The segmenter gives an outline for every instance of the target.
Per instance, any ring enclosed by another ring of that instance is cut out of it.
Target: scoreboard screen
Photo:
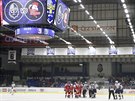
[[[62,30],[63,30],[63,31],[67,29],[68,25],[69,17],[70,9],[60,0],[59,0],[57,4],[57,6],[55,18],[54,25],[56,25],[56,27],[57,27]]]
[[[45,24],[46,22],[46,0],[2,0],[3,6],[3,13],[4,11],[3,18],[3,25],[14,25],[29,24]]]

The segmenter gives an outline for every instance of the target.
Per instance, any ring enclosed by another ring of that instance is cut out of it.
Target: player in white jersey
[[[85,99],[86,95],[88,89],[88,85],[86,81],[83,86],[83,96]]]
[[[123,86],[120,82],[120,99],[121,99],[125,98],[123,96]]]
[[[120,99],[120,83],[117,81],[115,81],[115,98],[118,99],[118,94]]]
[[[11,94],[13,95],[15,91],[15,88],[14,90],[15,86],[15,84],[16,83],[12,82],[11,87]]]

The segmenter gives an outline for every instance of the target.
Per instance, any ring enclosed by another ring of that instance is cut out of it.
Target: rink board
[[[29,87],[31,88],[25,87],[16,87],[15,90],[17,94],[64,94],[64,88],[56,88],[42,87]],[[3,94],[8,94],[10,92],[11,88],[12,87],[0,87],[0,93]],[[124,95],[128,95],[135,96],[135,89],[124,89]],[[108,89],[100,89],[102,90],[97,90],[97,95],[108,95]]]

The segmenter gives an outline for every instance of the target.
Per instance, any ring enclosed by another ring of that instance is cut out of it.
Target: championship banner
[[[109,51],[109,55],[117,55],[117,50],[115,46],[110,46]]]
[[[92,55],[96,55],[96,49],[93,47],[89,47],[89,54]]]
[[[46,22],[46,0],[2,0],[3,6],[3,25],[12,25],[27,24],[45,24]]]
[[[9,50],[8,53],[8,63],[16,63],[16,50]]]
[[[67,50],[67,55],[75,55],[75,48],[71,47],[68,47]]]
[[[55,55],[55,49],[53,48],[47,48],[47,55]]]
[[[84,36],[95,36],[93,37],[98,36],[102,36],[100,29],[92,22],[94,21],[70,21],[70,27],[71,27],[79,33],[80,33]],[[117,33],[116,28],[117,30],[116,25],[116,20],[110,20],[106,21],[98,21],[98,23],[105,32],[110,36],[116,36],[116,31]],[[75,36],[76,35],[70,28],[70,32],[69,30],[71,36]]]
[[[135,47],[134,48],[133,46],[132,51],[135,56]]]
[[[35,55],[35,48],[27,48],[27,55]]]

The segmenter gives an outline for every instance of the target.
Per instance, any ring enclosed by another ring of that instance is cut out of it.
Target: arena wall
[[[29,87],[31,88],[25,87],[16,87],[15,89],[16,93],[38,93],[53,94],[64,94],[64,88],[47,88],[43,87],[45,88],[41,87],[36,88],[38,87]],[[129,95],[131,95],[135,96],[135,89],[125,89],[124,92],[124,94]],[[9,87],[0,87],[0,93],[9,93],[11,88]],[[97,93],[99,95],[107,95],[108,93],[108,89],[100,89],[102,90],[98,90]]]

